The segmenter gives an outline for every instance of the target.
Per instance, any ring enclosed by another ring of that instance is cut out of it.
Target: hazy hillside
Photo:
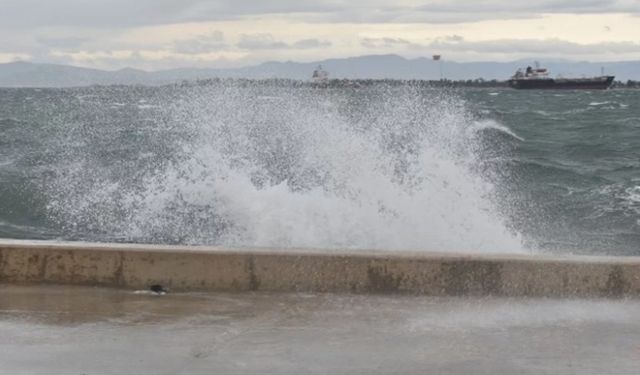
[[[426,58],[406,59],[396,55],[374,55],[306,63],[288,62],[268,62],[256,66],[231,69],[204,69],[184,68],[151,72],[127,68],[115,71],[107,71],[62,65],[19,62],[0,64],[0,87],[59,87],[118,84],[161,84],[185,80],[191,80],[217,77],[276,78],[308,79],[316,66],[320,64],[331,73],[331,78],[366,78],[379,79],[383,78],[406,79],[440,79],[440,67],[438,63]],[[599,63],[559,61],[544,64],[551,70],[553,75],[574,76],[591,76],[599,74],[602,66],[607,74],[614,74],[618,80],[640,79],[640,61]],[[518,68],[532,63],[529,61],[517,61],[504,63],[494,62],[476,62],[462,63],[446,61],[441,63],[445,78],[456,80],[481,78],[505,80]]]

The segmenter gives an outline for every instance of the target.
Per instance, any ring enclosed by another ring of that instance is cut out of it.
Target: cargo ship
[[[523,72],[520,68],[508,81],[510,87],[517,89],[588,89],[601,90],[608,89],[612,84],[615,77],[603,75],[594,77],[584,78],[565,78],[563,77],[551,78],[547,69],[539,67],[537,63],[535,68],[528,66]]]

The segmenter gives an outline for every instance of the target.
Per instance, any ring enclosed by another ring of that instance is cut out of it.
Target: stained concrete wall
[[[382,293],[408,293],[440,296],[485,295],[510,296],[580,296],[633,297],[640,296],[640,257],[566,257],[514,255],[474,255],[412,252],[356,251],[331,251],[284,249],[229,249],[206,247],[192,247],[0,240],[0,283],[46,283],[108,286],[137,289],[144,289],[153,284],[160,284],[176,291],[292,291]]]

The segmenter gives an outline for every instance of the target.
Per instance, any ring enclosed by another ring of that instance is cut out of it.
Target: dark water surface
[[[104,87],[69,89],[0,89],[0,237],[13,238],[268,246],[349,247],[489,252],[547,251],[565,253],[640,255],[640,90],[583,91],[441,90],[409,86],[330,89],[225,84],[200,87]]]

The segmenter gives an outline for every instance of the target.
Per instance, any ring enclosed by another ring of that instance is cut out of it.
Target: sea
[[[603,91],[524,91],[489,88],[445,88],[413,83],[375,83],[371,85],[330,87],[261,81],[224,81],[198,85],[118,86],[49,89],[0,88],[0,238],[199,245],[398,250],[488,253],[523,253],[640,255],[640,90],[618,89]]]

